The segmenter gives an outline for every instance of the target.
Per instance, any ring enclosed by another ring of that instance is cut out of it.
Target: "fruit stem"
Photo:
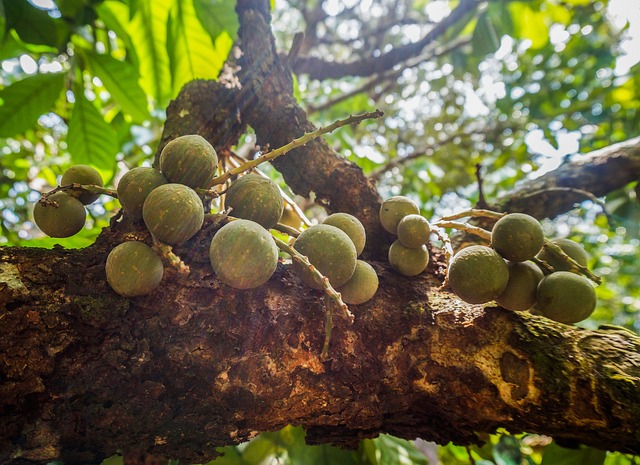
[[[489,242],[491,241],[491,232],[479,227],[470,225],[469,224],[452,221],[445,221],[441,220],[435,222],[431,225],[440,228],[451,228],[467,232],[468,233],[473,234],[482,238]]]
[[[449,235],[443,229],[439,228],[432,228],[432,232],[436,234],[439,239],[443,242],[443,247],[445,255],[445,260],[447,264],[447,272],[444,280],[442,286],[444,288],[448,286],[448,267],[454,254],[453,249]]]
[[[107,195],[117,199],[117,192],[114,190],[95,185],[84,185],[77,183],[73,183],[63,186],[59,186],[48,192],[42,193],[41,202],[48,202],[48,197],[58,192],[70,191],[74,191],[79,193],[83,193],[87,192],[91,193]]]
[[[302,233],[296,229],[288,225],[281,223],[277,223],[277,224],[273,229],[286,234],[292,237],[296,237],[296,238]]]
[[[287,253],[291,256],[292,260],[296,261],[308,269],[313,276],[316,282],[322,285],[326,294],[330,297],[332,304],[326,309],[325,334],[325,338],[321,355],[325,360],[328,356],[329,346],[332,332],[333,320],[333,306],[337,307],[352,324],[354,315],[349,311],[348,307],[342,300],[341,296],[331,285],[328,279],[315,267],[310,263],[307,257],[299,252],[290,245],[274,236],[273,238],[276,244],[280,250]]]
[[[154,237],[153,240],[153,249],[160,253],[163,258],[182,275],[188,275],[190,271],[189,266],[184,263],[179,256],[174,253],[172,247],[169,245],[161,242]]]
[[[601,284],[603,280],[586,267],[580,264],[568,255],[557,245],[545,238],[544,242],[543,247],[563,260],[570,265],[572,271],[578,271],[597,284]]]
[[[332,132],[336,129],[349,124],[356,124],[366,119],[378,118],[384,115],[380,109],[373,112],[369,112],[358,115],[352,115],[347,118],[337,121],[325,127],[321,127],[314,131],[306,133],[300,137],[281,147],[266,153],[254,159],[241,164],[237,167],[228,170],[223,174],[213,179],[210,184],[210,187],[224,183],[232,177],[254,168],[263,163],[274,160],[276,158],[325,134]]]
[[[456,214],[442,217],[439,221],[450,221],[459,219],[467,217],[483,217],[488,218],[499,219],[507,214],[484,209],[470,209]]]

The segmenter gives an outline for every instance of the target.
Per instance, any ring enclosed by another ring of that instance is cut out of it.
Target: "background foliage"
[[[640,69],[632,47],[639,48],[638,22],[640,7],[630,2],[575,0],[492,1],[475,3],[464,16],[418,54],[386,70],[376,70],[360,77],[345,73],[336,78],[316,78],[313,70],[295,66],[296,97],[318,125],[379,106],[387,118],[336,132],[327,138],[340,153],[379,181],[380,195],[407,194],[419,202],[426,217],[443,215],[477,202],[476,164],[482,164],[485,192],[491,202],[508,192],[518,181],[545,173],[583,153],[639,135]],[[233,0],[0,0],[0,245],[87,247],[119,205],[106,197],[90,208],[91,219],[81,234],[65,240],[45,238],[31,223],[30,208],[41,192],[51,188],[70,164],[92,164],[112,187],[126,170],[149,162],[160,138],[167,105],[185,83],[196,78],[217,79],[231,53],[238,26]],[[306,32],[299,55],[337,62],[380,60],[389,51],[418,41],[460,3],[442,0],[283,0],[272,3],[273,25],[280,50],[287,54],[296,32]],[[563,449],[542,436],[490,436],[482,448],[439,447],[418,441],[413,443],[386,436],[362,442],[357,451],[344,451],[325,446],[306,447],[302,429],[289,427],[279,432],[265,433],[249,443],[226,449],[216,464],[296,463],[437,464],[635,464],[635,458],[585,449]],[[640,210],[633,184],[603,198],[609,216],[589,201],[545,226],[549,234],[580,240],[591,254],[591,267],[607,281],[598,288],[599,308],[585,326],[613,323],[640,332],[640,274],[637,260],[640,237]],[[252,137],[249,133],[237,151],[251,152]],[[119,456],[106,461],[119,464]]]

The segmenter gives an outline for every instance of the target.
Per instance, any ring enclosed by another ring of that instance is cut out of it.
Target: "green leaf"
[[[231,48],[231,41],[222,44],[217,40],[214,44],[198,19],[194,7],[193,0],[176,0],[170,15],[167,41],[173,85],[173,96],[177,95],[182,86],[191,80],[199,78],[208,79],[215,79],[221,70]],[[223,31],[218,37],[227,33]]]
[[[113,98],[120,106],[124,113],[128,114],[136,122],[141,122],[150,118],[147,97],[145,93],[139,85],[139,76],[137,70],[132,64],[118,60],[109,55],[104,55],[93,53],[87,55],[87,61],[91,70],[102,82]]]
[[[0,0],[0,40],[4,41],[6,30],[6,17],[4,5],[2,0]]]
[[[136,4],[136,11],[128,26],[128,32],[138,57],[140,74],[143,78],[141,82],[142,88],[156,100],[156,106],[163,107],[168,102],[171,92],[171,78],[166,40],[169,11],[172,2],[151,0],[138,0]]]
[[[478,19],[472,38],[472,43],[473,51],[476,56],[483,56],[496,51],[500,45],[500,40],[493,25],[488,12],[484,12]]]
[[[48,112],[63,89],[65,73],[51,73],[47,74],[38,74],[14,83],[0,91],[0,137],[10,137],[23,132],[34,126],[41,114]]]
[[[197,16],[204,28],[214,41],[221,33],[226,32],[232,40],[236,40],[239,23],[235,10],[236,0],[193,0],[193,4]]]
[[[55,47],[59,47],[66,39],[68,35],[69,29],[68,25],[59,19],[51,17],[47,12],[33,6],[25,0],[13,0],[3,3],[5,8],[7,27],[13,28],[23,42]]]
[[[373,440],[381,454],[377,455],[379,465],[396,465],[400,463],[410,463],[414,465],[429,465],[428,458],[409,441],[382,433],[379,437]]]
[[[76,101],[74,105],[68,126],[67,145],[74,163],[91,165],[104,173],[110,173],[104,178],[109,178],[114,169],[116,156],[118,149],[116,132],[110,125],[106,123],[101,114],[92,103],[85,96],[82,88],[78,85],[74,91]]]
[[[541,465],[603,465],[606,456],[606,452],[598,449],[583,446],[577,449],[569,449],[560,447],[556,443],[552,443],[545,448]]]
[[[514,37],[520,39],[529,39],[531,42],[531,48],[535,50],[540,49],[548,43],[549,35],[548,27],[545,21],[546,15],[544,12],[535,10],[525,3],[521,2],[511,2],[508,7],[510,11],[514,27]]]

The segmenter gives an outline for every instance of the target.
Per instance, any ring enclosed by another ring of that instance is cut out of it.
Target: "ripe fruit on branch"
[[[398,225],[401,219],[410,214],[419,214],[420,212],[418,206],[410,198],[403,196],[395,196],[385,200],[381,206],[379,215],[381,223],[384,229],[393,234],[396,234]]]
[[[163,149],[160,156],[160,169],[169,182],[183,184],[193,188],[206,188],[215,176],[217,169],[218,159],[216,151],[210,143],[199,134],[181,136],[169,142]]]
[[[352,304],[356,305],[364,303],[370,300],[375,294],[378,288],[379,282],[377,274],[370,264],[361,260],[357,260],[355,271],[349,281],[336,289],[341,295],[343,301],[348,304]]]
[[[467,303],[480,304],[488,302],[495,299],[503,292],[507,285],[509,277],[508,267],[501,255],[489,247],[478,245],[472,245],[461,250],[454,256],[449,266],[448,276],[450,285],[454,293]]]
[[[167,179],[156,169],[149,167],[136,167],[125,173],[118,183],[117,190],[118,198],[125,212],[137,220],[142,218],[142,211],[144,202],[149,194],[157,187],[168,183]]]
[[[347,234],[354,244],[358,257],[364,249],[366,241],[366,232],[364,227],[360,221],[355,216],[345,213],[335,213],[325,218],[322,223],[334,226],[340,229]]]
[[[143,205],[143,218],[148,230],[159,240],[174,245],[179,245],[185,242],[197,233],[202,226],[204,219],[204,211],[202,202],[194,190],[183,184],[164,184],[153,190],[148,196]]]
[[[60,185],[64,186],[76,183],[83,185],[94,185],[103,187],[104,182],[99,172],[90,166],[84,165],[75,165],[71,167],[63,174]],[[79,199],[82,204],[87,205],[92,203],[98,199],[100,195],[88,192],[78,193],[80,192],[69,191],[68,194]]]
[[[565,238],[559,238],[550,241],[560,247],[564,253],[583,266],[587,266],[589,258],[588,254],[582,245],[572,240]],[[537,256],[537,258],[544,261],[553,267],[554,271],[568,271],[572,268],[568,262],[556,254],[551,250],[544,248]]]
[[[491,233],[491,244],[493,248],[505,258],[512,261],[520,262],[528,260],[536,256],[541,249],[544,242],[544,233],[541,225],[536,219],[529,215],[518,213],[514,213],[506,215],[498,220],[495,224]]]
[[[108,283],[117,294],[126,297],[131,297],[149,294],[159,285],[163,275],[163,265],[161,260],[150,247],[139,241],[130,241],[118,245],[108,255],[105,268]]]
[[[508,262],[508,268],[509,274],[508,283],[504,291],[495,299],[498,304],[504,308],[515,311],[523,311],[529,309],[535,305],[536,299],[537,286],[544,275],[538,266],[530,262]]]
[[[58,238],[64,238],[69,237],[79,232],[84,226],[86,218],[86,211],[83,204],[77,199],[68,195],[62,191],[49,196],[48,200],[56,202],[58,207],[48,204],[40,202],[36,203],[33,210],[34,220],[37,226],[46,234],[51,237]]]
[[[430,257],[427,248],[423,245],[418,248],[410,248],[405,246],[397,239],[391,246],[388,253],[388,259],[393,268],[402,275],[407,276],[415,276],[423,272],[428,265]]]
[[[596,302],[596,296],[594,288],[587,278],[567,271],[557,271],[543,278],[538,286],[537,295],[537,309],[546,317],[559,322],[569,324],[576,323],[589,317],[595,308]]]
[[[403,245],[410,248],[419,248],[429,242],[429,237],[431,230],[428,220],[422,216],[417,214],[410,214],[401,219],[397,227],[397,232],[398,238]]]
[[[222,227],[214,236],[210,246],[209,255],[213,270],[221,281],[237,289],[246,289],[258,287],[268,281],[275,271],[278,259],[278,249],[270,233],[256,222],[240,219],[231,222]]]
[[[310,227],[302,232],[295,241],[293,247],[299,252],[307,257],[312,265],[316,267],[322,274],[328,278],[331,285],[335,288],[344,285],[352,276],[356,267],[357,256],[355,246],[347,234],[341,230],[333,226],[325,224],[318,224]],[[294,260],[293,265],[295,271],[305,284],[316,289],[322,289],[308,270]]]
[[[235,217],[253,221],[261,225],[267,229],[273,228],[282,216],[284,205],[283,198],[277,185],[271,180],[254,173],[249,173],[235,181],[228,189],[225,202],[226,206],[232,208],[231,215]]]

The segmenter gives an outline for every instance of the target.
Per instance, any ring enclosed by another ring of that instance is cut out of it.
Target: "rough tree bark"
[[[290,423],[307,427],[309,440],[348,446],[384,431],[404,437],[467,443],[478,440],[475,434],[503,429],[543,433],[603,448],[640,453],[640,337],[616,328],[590,331],[555,323],[540,317],[465,304],[441,288],[444,260],[436,250],[427,273],[409,280],[392,272],[384,261],[373,261],[380,278],[380,290],[371,302],[350,308],[355,316],[353,324],[337,316],[328,360],[320,357],[324,333],[324,294],[303,287],[287,265],[280,264],[275,276],[263,287],[245,291],[235,290],[217,281],[208,263],[207,248],[213,231],[206,229],[176,251],[191,268],[187,276],[168,266],[162,285],[153,295],[128,300],[114,294],[105,282],[104,263],[110,248],[128,238],[151,239],[142,226],[118,217],[92,246],[84,250],[0,248],[0,464],[41,463],[60,458],[67,463],[95,463],[118,450],[142,450],[190,462],[202,462],[214,456],[216,446],[238,443],[261,431],[277,429]],[[311,125],[292,99],[278,58],[273,54],[259,73],[245,57],[241,88],[200,82],[190,85],[169,109],[165,141],[195,128],[222,149],[231,147],[246,123],[252,125],[262,142],[276,146],[297,136]],[[362,174],[320,142],[283,159],[278,166],[290,185],[323,193],[330,207],[360,214],[347,200],[377,209],[376,193]],[[253,8],[258,2],[238,1],[238,10],[243,26],[268,27],[268,9]],[[256,58],[246,41],[251,35],[240,30],[246,57]],[[345,179],[355,179],[359,189],[344,186]],[[376,247],[384,247],[385,240],[377,238]],[[268,115],[276,115],[280,124],[275,125]],[[203,110],[202,102],[219,113]],[[305,172],[312,168],[319,180]]]

